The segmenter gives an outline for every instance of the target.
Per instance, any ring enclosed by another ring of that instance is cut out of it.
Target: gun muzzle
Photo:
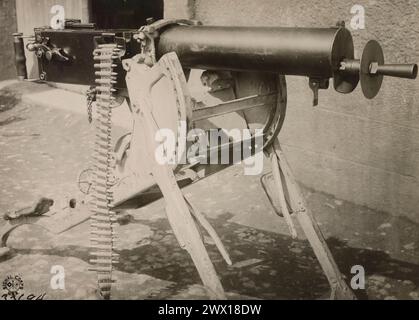
[[[380,75],[387,76],[402,78],[411,79],[415,79],[417,78],[418,68],[417,64],[385,64],[383,65],[379,65],[377,68],[376,73]]]
[[[350,59],[344,59],[341,63],[339,77],[345,78],[348,77],[357,78],[360,80],[363,93],[366,98],[371,99],[377,95],[381,87],[384,76],[388,76],[409,79],[417,79],[418,68],[417,64],[384,64],[384,53],[379,43],[373,39],[367,43],[360,60]]]

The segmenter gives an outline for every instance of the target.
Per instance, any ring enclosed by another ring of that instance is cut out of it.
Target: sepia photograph
[[[417,79],[419,55],[419,1],[411,0],[0,0],[0,301],[85,300],[150,302],[147,319],[183,319],[259,317],[276,308],[272,301],[367,300],[419,300],[419,84]]]

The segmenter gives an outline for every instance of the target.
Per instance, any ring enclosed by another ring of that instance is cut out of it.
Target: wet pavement
[[[209,252],[229,298],[290,299],[323,299],[329,295],[328,284],[307,242],[299,231],[300,239],[292,240],[282,218],[276,217],[260,185],[260,177],[243,177],[243,168],[237,166],[208,178],[184,190],[193,203],[203,211],[219,234],[233,261],[233,266],[227,266],[210,238],[204,238]],[[89,166],[92,130],[88,124],[87,117],[71,111],[21,103],[21,94],[31,92],[36,84],[15,84],[0,90],[0,213],[26,206],[42,196],[54,198],[61,207],[71,198],[80,196],[77,184],[78,174]],[[419,226],[406,219],[375,211],[336,199],[331,196],[303,188],[308,204],[318,221],[339,267],[349,283],[352,277],[351,269],[355,264],[365,268],[366,288],[355,292],[360,299],[419,299]],[[180,248],[165,217],[163,201],[159,201],[143,208],[126,212],[128,218],[118,227],[120,263],[116,268],[117,281],[113,290],[113,299],[188,299],[207,298],[198,275],[188,254]],[[0,284],[7,276],[20,275],[24,282],[24,292],[49,299],[97,299],[95,274],[89,271],[89,223],[85,222],[65,233],[57,235],[36,226],[23,226],[12,232],[7,244],[11,251],[0,258]],[[51,288],[52,266],[63,266],[65,271],[65,290],[55,290]],[[0,228],[6,223],[0,218]]]

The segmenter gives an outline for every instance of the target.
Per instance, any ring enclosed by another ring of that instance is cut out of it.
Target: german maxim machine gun
[[[204,245],[198,224],[210,235],[227,263],[231,265],[231,260],[219,237],[203,215],[181,191],[184,186],[200,180],[234,163],[213,167],[205,159],[226,149],[232,155],[237,145],[251,146],[250,156],[263,152],[271,162],[272,167],[270,199],[274,199],[277,214],[285,219],[292,236],[296,237],[295,221],[299,222],[332,288],[332,298],[353,299],[354,295],[345,282],[315,220],[307,207],[277,138],[285,119],[287,103],[286,75],[306,76],[314,96],[313,105],[319,104],[318,90],[328,88],[332,78],[335,91],[348,95],[360,84],[366,98],[370,99],[378,95],[384,76],[415,79],[417,75],[417,64],[385,64],[382,48],[375,40],[368,42],[361,57],[355,58],[352,36],[342,23],[330,28],[230,27],[204,26],[198,22],[185,20],[163,20],[150,23],[138,30],[98,30],[92,25],[83,25],[76,21],[67,22],[65,30],[35,29],[35,38],[25,46],[38,57],[39,78],[46,81],[90,85],[88,93],[89,121],[94,120],[96,131],[95,139],[93,193],[91,204],[92,250],[93,270],[97,272],[100,291],[104,298],[110,298],[114,265],[119,260],[114,245],[116,214],[119,210],[139,207],[164,196],[168,220],[180,245],[188,251],[211,298],[225,300],[225,293]],[[248,127],[261,129],[263,142],[258,144],[256,134],[240,141],[233,141],[208,148],[204,155],[187,164],[159,164],[153,156],[162,143],[155,140],[156,132],[167,127],[176,132],[177,140],[173,157],[184,156],[186,142],[181,140],[181,123],[186,124],[187,129],[198,128],[206,120],[226,115],[230,113],[240,114]],[[231,95],[215,103],[205,105],[192,98],[188,85],[188,79],[192,69],[204,70],[201,77],[202,82],[214,96],[227,90]],[[125,99],[128,103],[133,119],[132,131],[120,138],[114,146],[112,142],[112,113]],[[27,77],[25,65],[23,35],[15,34],[15,44],[18,75],[23,79]],[[243,151],[240,155],[240,161],[246,157]]]

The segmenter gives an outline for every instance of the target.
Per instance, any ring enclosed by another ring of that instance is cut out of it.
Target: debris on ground
[[[135,222],[135,218],[130,214],[124,213],[122,213],[118,215],[118,224],[122,226],[127,225],[131,223]]]
[[[4,219],[9,221],[12,220],[16,220],[25,217],[38,217],[43,215],[49,212],[51,207],[54,205],[54,200],[47,198],[42,198],[36,202],[33,206],[23,208],[13,212],[8,212],[4,215]]]
[[[385,223],[381,224],[378,228],[380,230],[390,228],[393,226],[389,223]]]
[[[0,258],[5,257],[10,251],[10,249],[6,247],[2,247],[4,248],[0,248]]]
[[[408,244],[407,244],[402,247],[406,250],[414,250],[415,248],[415,243],[413,242]]]
[[[255,265],[256,264],[258,264],[262,262],[262,260],[258,259],[251,259],[243,261],[237,263],[231,266],[234,268],[243,268]]]

